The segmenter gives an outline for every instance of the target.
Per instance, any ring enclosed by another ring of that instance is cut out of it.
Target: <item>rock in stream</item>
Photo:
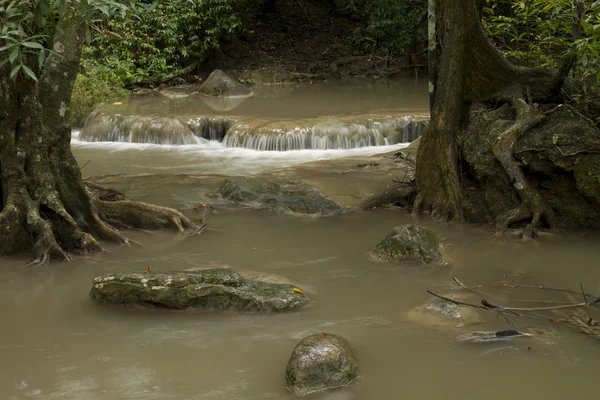
[[[370,253],[375,257],[382,260],[400,262],[415,262],[423,264],[446,264],[440,252],[441,242],[438,236],[434,233],[421,227],[413,225],[400,225],[392,229],[387,235]]]
[[[335,202],[325,197],[310,185],[302,182],[287,182],[282,184],[246,177],[233,177],[227,179],[220,184],[219,191],[225,200],[257,206],[276,212],[291,212],[307,214],[333,215],[341,212],[345,209]]]
[[[291,391],[298,394],[304,394],[348,385],[358,377],[358,362],[354,351],[348,341],[343,337],[327,333],[318,333],[302,339],[294,349],[286,369],[286,387]]]
[[[173,309],[232,310],[262,312],[271,312],[292,311],[304,308],[309,301],[303,291],[293,285],[270,283],[246,279],[231,269],[206,269],[193,271],[176,271],[160,273],[132,273],[110,274],[95,278],[90,297],[100,303],[119,305],[127,307],[139,307],[158,306]]]

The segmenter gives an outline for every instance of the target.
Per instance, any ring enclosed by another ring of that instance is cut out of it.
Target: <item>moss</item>
[[[126,100],[131,92],[122,88],[116,83],[109,81],[105,75],[87,75],[79,74],[75,82],[71,99],[70,113],[70,122],[72,127],[82,127],[85,123],[87,117],[95,106],[104,103],[110,103]]]

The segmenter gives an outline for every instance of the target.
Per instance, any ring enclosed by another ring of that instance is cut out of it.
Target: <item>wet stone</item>
[[[399,262],[416,262],[422,264],[446,264],[440,251],[441,247],[441,242],[438,235],[424,228],[413,225],[400,225],[392,229],[388,234],[371,252],[374,257],[381,260]]]
[[[234,310],[260,312],[270,312],[293,311],[304,308],[310,302],[303,291],[293,285],[272,283],[247,279],[231,269],[205,269],[192,271],[176,271],[160,273],[133,273],[111,274],[95,278],[89,297],[100,303],[118,305],[128,307],[150,307],[155,306],[173,309]]]
[[[343,337],[327,333],[318,333],[302,339],[294,349],[286,369],[286,387],[291,391],[298,394],[304,394],[348,385],[357,379],[359,373],[358,368],[358,362],[354,351],[349,342]]]

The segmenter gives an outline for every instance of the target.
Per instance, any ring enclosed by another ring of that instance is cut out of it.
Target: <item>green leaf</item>
[[[38,62],[40,67],[43,67],[46,57],[44,49],[39,52],[38,58]]]
[[[20,71],[21,67],[20,63],[19,65],[18,65],[12,70],[10,75],[10,79],[15,80],[16,80],[17,73]]]
[[[22,46],[29,47],[27,48],[32,48],[42,50],[45,48],[39,43],[35,42],[22,42]]]
[[[31,69],[24,65],[22,65],[22,69],[24,70],[27,75],[35,81],[38,82],[38,80],[35,74]]]
[[[14,44],[8,44],[10,45],[6,45],[0,48],[0,52],[2,52],[11,48],[16,45]]]
[[[19,47],[15,46],[13,50],[12,51],[9,56],[9,60],[12,65],[19,55]]]

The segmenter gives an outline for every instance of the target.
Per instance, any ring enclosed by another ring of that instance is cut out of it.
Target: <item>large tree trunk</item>
[[[53,39],[53,52],[49,55],[39,76],[39,83],[25,77],[19,77],[16,83],[9,80],[9,65],[5,65],[0,72],[0,190],[0,256],[30,251],[35,262],[42,263],[54,257],[70,260],[70,254],[101,250],[98,239],[127,243],[128,239],[108,223],[103,208],[110,210],[110,221],[129,227],[176,228],[180,230],[197,227],[176,210],[125,201],[110,203],[93,198],[85,186],[70,147],[71,131],[69,124],[69,112],[70,99],[79,64],[83,39],[83,26],[75,21],[60,24]]]
[[[437,0],[436,14],[437,46],[441,51],[434,53],[430,62],[434,65],[432,110],[429,128],[421,140],[417,158],[416,185],[417,194],[413,210],[416,213],[427,211],[446,220],[474,220],[478,208],[470,194],[465,193],[465,182],[469,177],[463,169],[469,167],[463,162],[459,136],[469,126],[472,104],[479,103],[509,104],[515,115],[515,122],[498,133],[496,140],[491,146],[496,157],[508,177],[514,191],[520,200],[520,204],[502,215],[496,216],[498,226],[502,228],[524,219],[530,219],[532,231],[542,220],[551,225],[554,213],[527,178],[513,154],[516,143],[525,133],[544,122],[545,115],[533,107],[534,102],[556,101],[556,76],[550,71],[513,66],[500,54],[485,35],[480,21],[482,1],[478,0]]]

